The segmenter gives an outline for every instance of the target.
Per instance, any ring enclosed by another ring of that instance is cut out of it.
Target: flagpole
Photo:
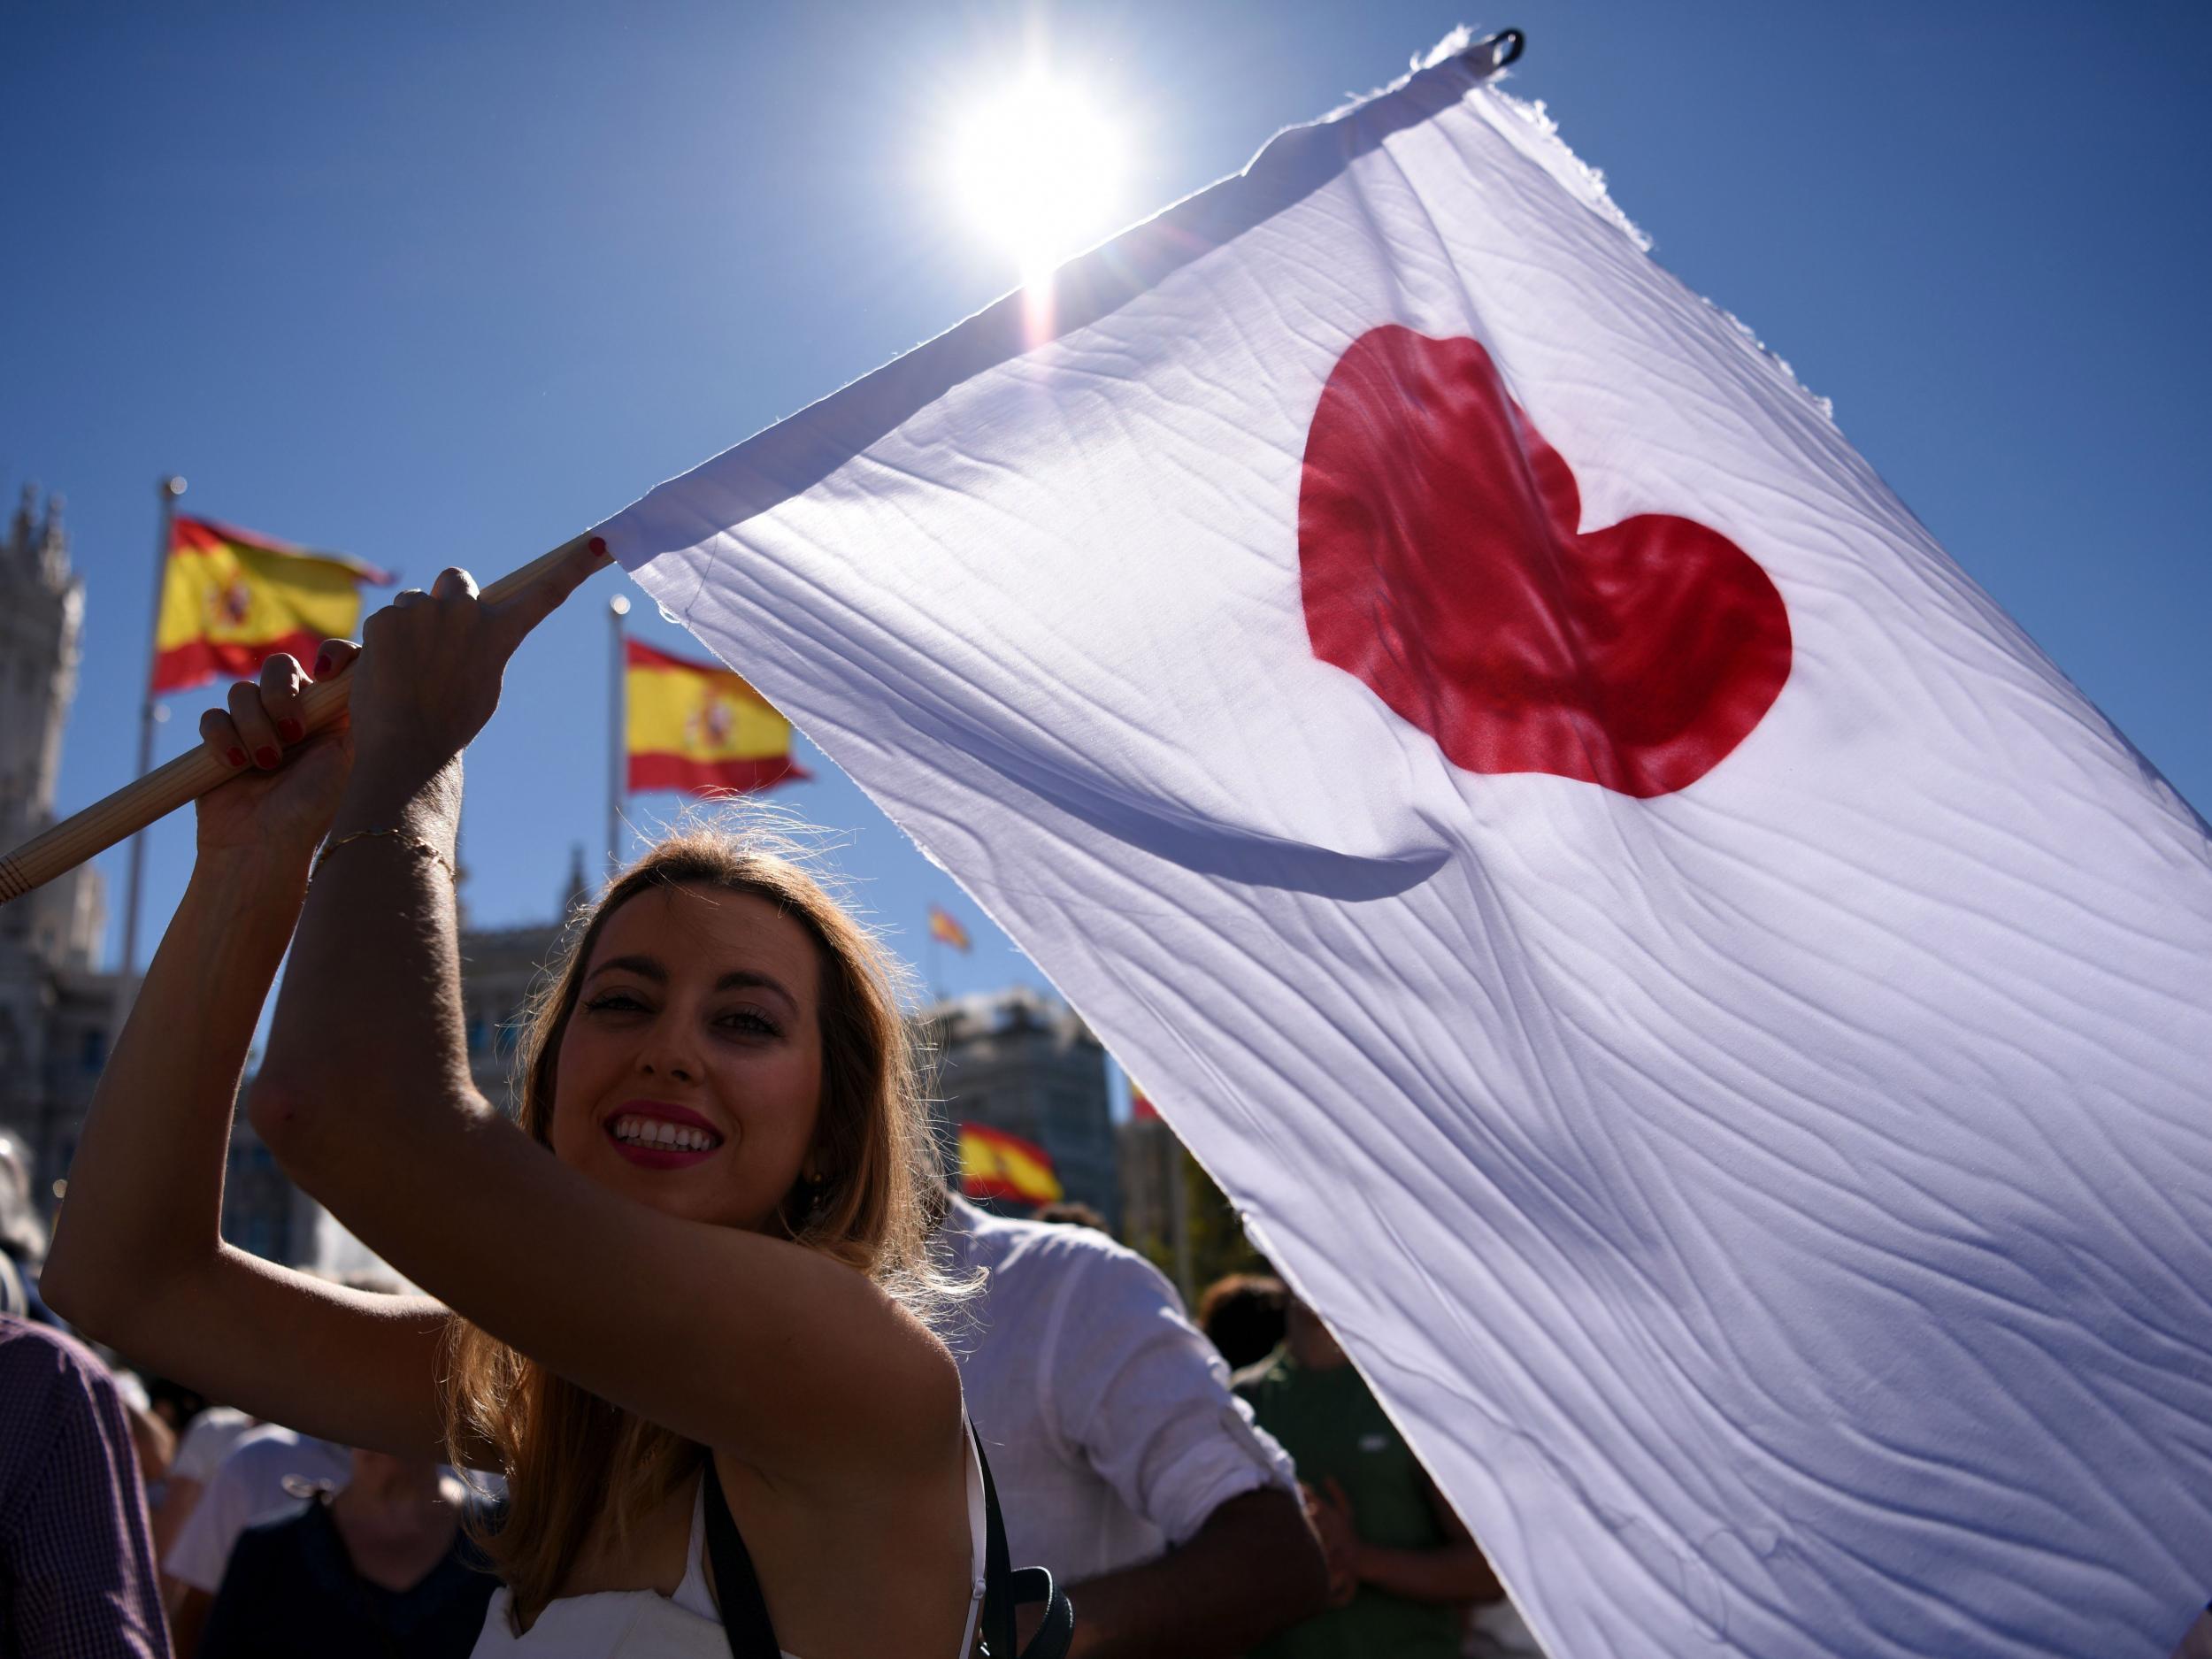
[[[610,598],[611,660],[609,733],[609,765],[606,803],[606,840],[609,876],[618,874],[622,865],[621,803],[625,791],[626,749],[626,702],[623,620],[631,607],[626,595],[618,593]]]
[[[234,771],[204,744],[194,744],[176,757],[13,849],[0,855],[0,903],[10,902],[118,844],[164,816],[232,780]],[[588,551],[593,570],[607,563],[605,551],[591,548],[592,538],[580,534],[482,589],[483,602],[499,606],[541,581],[561,581],[564,594],[577,582],[580,558]],[[349,702],[351,676],[341,674],[309,685],[300,701],[298,717],[308,732],[318,732],[333,722]]]
[[[157,703],[153,687],[158,657],[160,624],[173,541],[175,503],[187,488],[187,480],[180,475],[167,475],[159,481],[159,526],[146,668],[146,691],[142,705],[135,777],[142,778],[151,769],[157,718]],[[128,859],[122,950],[119,989],[126,988],[135,973],[137,941],[146,836],[142,829],[131,837]]]

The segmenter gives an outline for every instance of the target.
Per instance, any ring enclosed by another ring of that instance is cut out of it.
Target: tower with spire
[[[87,865],[0,910],[0,1126],[23,1142],[41,1188],[64,1166],[112,1022],[113,981],[97,964],[105,927],[104,883],[99,871]],[[72,570],[60,498],[27,486],[0,541],[0,847],[13,847],[51,825],[65,727],[78,681],[85,601],[84,580]]]

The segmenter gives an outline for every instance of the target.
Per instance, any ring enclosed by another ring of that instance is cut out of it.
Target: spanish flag
[[[962,1191],[966,1197],[1016,1202],[1038,1207],[1059,1200],[1064,1194],[1049,1155],[1037,1144],[1002,1131],[970,1122],[959,1125],[959,1152]]]
[[[323,640],[354,636],[360,620],[361,584],[390,585],[392,575],[344,556],[311,551],[208,520],[180,516],[174,518],[164,578],[150,692],[153,696],[186,690],[217,678],[250,678],[269,657],[285,652],[311,665]]]
[[[971,950],[972,942],[968,933],[959,922],[940,906],[931,904],[928,913],[928,929],[932,939],[950,946],[964,955]]]
[[[741,677],[719,664],[680,658],[634,639],[626,644],[627,786],[631,791],[678,790],[697,795],[758,790],[810,776],[791,758],[791,725]]]

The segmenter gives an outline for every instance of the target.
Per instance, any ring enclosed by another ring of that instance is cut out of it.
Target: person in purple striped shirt
[[[167,1659],[172,1650],[158,1597],[149,1525],[127,1414],[112,1377],[88,1348],[52,1329],[0,1313],[0,1655],[6,1659]]]

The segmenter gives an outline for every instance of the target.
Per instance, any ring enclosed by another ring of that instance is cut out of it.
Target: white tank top
[[[684,1577],[671,1597],[647,1589],[599,1592],[558,1598],[548,1603],[525,1634],[514,1631],[509,1590],[503,1585],[493,1596],[471,1659],[729,1659],[728,1640],[710,1590],[705,1557],[705,1480],[701,1479],[695,1500]],[[970,1604],[956,1659],[966,1659],[972,1650],[984,1593],[987,1522],[979,1467],[971,1439],[965,1464],[971,1545]],[[781,1659],[798,1659],[786,1650]]]

